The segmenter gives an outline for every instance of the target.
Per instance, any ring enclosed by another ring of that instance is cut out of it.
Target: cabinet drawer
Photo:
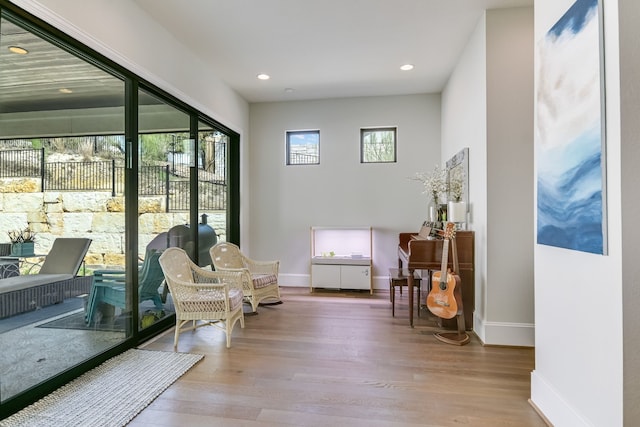
[[[340,266],[336,265],[311,265],[312,283],[312,287],[333,288],[340,288],[341,275],[340,274]]]
[[[341,288],[350,289],[370,289],[371,283],[371,266],[351,266],[341,265]]]

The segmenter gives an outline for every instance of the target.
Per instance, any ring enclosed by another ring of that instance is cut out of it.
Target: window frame
[[[285,166],[295,166],[316,165],[320,164],[320,129],[306,129],[304,130],[289,130],[285,131]],[[291,163],[291,136],[295,136],[298,135],[317,135],[317,162],[309,162]]]
[[[398,130],[397,126],[380,126],[376,127],[368,127],[360,129],[360,163],[364,164],[389,163],[397,163],[397,136]],[[365,135],[370,133],[374,133],[376,132],[392,132],[393,136],[392,149],[393,147],[392,160],[365,160]]]

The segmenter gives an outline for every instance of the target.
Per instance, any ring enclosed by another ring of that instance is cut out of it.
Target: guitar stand
[[[435,338],[445,343],[449,344],[462,346],[470,342],[470,338],[465,329],[465,323],[464,312],[462,306],[462,302],[461,289],[458,289],[460,301],[456,317],[457,319],[457,332],[440,332],[434,333]],[[453,257],[454,271],[458,272],[459,270],[456,241],[454,237],[451,240]]]
[[[464,313],[462,312],[457,315],[457,320],[458,332],[440,332],[434,333],[434,337],[440,341],[449,344],[462,346],[470,342],[470,337],[465,331],[465,326]]]

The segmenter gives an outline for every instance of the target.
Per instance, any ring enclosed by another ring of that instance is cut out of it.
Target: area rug
[[[92,427],[113,427],[124,426],[174,382],[205,356],[185,353],[132,349],[109,360],[47,396],[24,409],[0,422],[0,427],[69,427],[73,426]]]

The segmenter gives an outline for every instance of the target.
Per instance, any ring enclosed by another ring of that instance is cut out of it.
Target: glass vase
[[[442,204],[437,201],[432,200],[428,206],[428,220],[431,222],[447,222],[447,204]]]

